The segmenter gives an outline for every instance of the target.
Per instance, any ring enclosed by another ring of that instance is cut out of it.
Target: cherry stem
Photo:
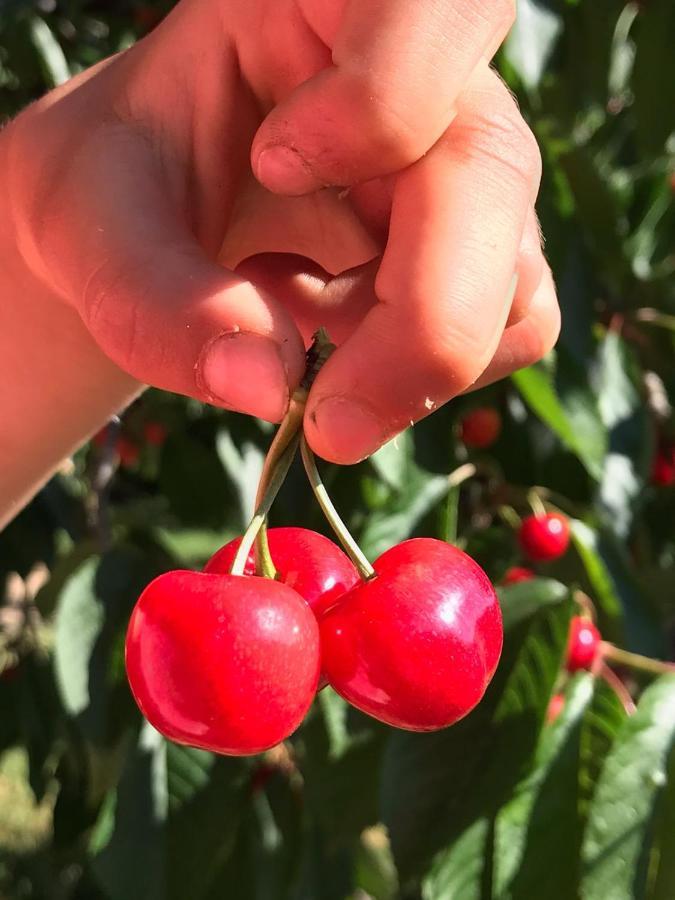
[[[603,663],[599,670],[599,675],[608,685],[614,692],[620,701],[626,713],[631,716],[636,710],[636,705],[631,695],[624,684],[615,672],[605,664]]]
[[[305,470],[316,499],[330,525],[364,581],[369,580],[376,576],[375,570],[363,553],[335,508],[322,481],[314,456],[303,435],[300,441],[301,454]]]
[[[533,488],[527,493],[527,500],[534,514],[537,518],[541,518],[547,516],[547,511],[542,499],[537,490]]]
[[[256,512],[239,549],[232,568],[232,573],[245,540],[250,550],[251,544],[246,539],[249,530],[253,527],[253,540],[255,544],[255,567],[257,575],[274,579],[278,575],[271,556],[267,535],[267,514],[285,478],[296,452],[309,390],[321,367],[334,349],[326,331],[321,327],[316,333],[312,344],[307,352],[305,373],[300,385],[291,397],[289,408],[276,433],[265,458],[256,496]],[[267,508],[260,525],[256,521],[260,511]],[[266,495],[274,487],[271,499]]]
[[[584,592],[578,589],[573,592],[573,598],[585,616],[593,622],[595,622],[597,618],[595,606],[590,597]]]
[[[284,481],[297,450],[298,442],[298,434],[288,444],[283,452],[277,460],[274,471],[271,476],[262,500],[258,506],[252,519],[243,536],[231,568],[230,573],[234,575],[243,575],[248,557],[260,530],[264,525],[270,509]]]
[[[609,642],[603,641],[601,644],[601,653],[603,658],[619,665],[624,665],[631,668],[655,674],[675,673],[675,663],[671,663],[646,657],[642,655],[630,652],[617,647]]]

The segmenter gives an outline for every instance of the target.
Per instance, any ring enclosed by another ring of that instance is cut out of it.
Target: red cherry
[[[145,440],[149,445],[158,447],[162,446],[166,439],[168,432],[166,426],[160,422],[156,421],[149,421],[144,424],[143,432]]]
[[[100,449],[106,446],[108,439],[109,434],[107,425],[95,433],[91,439],[92,444],[96,447]]]
[[[658,486],[665,487],[675,484],[675,446],[669,447],[662,447],[658,450],[655,458],[653,464],[651,476],[652,483]]]
[[[464,717],[481,699],[496,668],[500,656],[503,636],[501,614],[495,591],[482,569],[468,556],[455,547],[433,539],[421,538],[407,541],[386,551],[375,563],[377,576],[355,587],[320,618],[323,669],[331,685],[350,703],[381,721],[412,731],[431,731],[445,727]]]
[[[569,672],[575,672],[581,670],[590,670],[598,654],[601,636],[597,628],[588,618],[577,616],[572,618],[570,625],[570,633],[567,648],[566,667]]]
[[[559,693],[552,696],[547,709],[546,718],[547,724],[551,724],[556,720],[563,710],[565,703],[565,699],[563,695]]]
[[[337,599],[360,581],[358,572],[346,554],[332,541],[325,536],[307,529],[294,527],[269,528],[268,539],[271,555],[281,581],[299,593],[309,604],[317,616],[335,603]],[[237,538],[220,549],[206,564],[204,571],[212,573],[229,573],[241,539]],[[254,551],[250,552],[245,569],[245,575],[255,575],[255,564]]]
[[[138,463],[140,455],[140,449],[135,443],[125,436],[120,436],[117,441],[116,446],[116,450],[121,466],[125,468],[129,468],[134,467]]]
[[[569,520],[564,516],[557,513],[550,513],[542,515],[533,515],[524,519],[521,525],[519,533],[519,539],[523,552],[534,561],[548,561],[556,559],[563,555],[569,546],[570,535]]]
[[[493,408],[487,407],[474,409],[465,416],[460,425],[460,432],[461,438],[467,447],[481,449],[488,447],[497,439],[501,430],[501,417],[498,411]]]
[[[131,690],[143,714],[157,730],[173,741],[228,755],[247,755],[270,748],[290,735],[301,723],[315,695],[319,673],[319,639],[317,623],[307,604],[289,587],[273,580],[175,570],[158,577],[144,590],[133,611],[126,639],[126,665]]]
[[[528,568],[515,566],[507,570],[502,579],[502,585],[509,585],[528,581],[534,579],[536,576],[535,572]]]

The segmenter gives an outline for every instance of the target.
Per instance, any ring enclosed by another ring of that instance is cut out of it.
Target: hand
[[[539,151],[506,88],[486,64],[513,20],[510,0],[418,0],[274,0],[230,3],[225,0],[183,0],[163,24],[137,46],[67,84],[27,110],[6,131],[12,215],[21,254],[31,272],[49,287],[56,304],[72,304],[103,353],[138,380],[272,420],[280,420],[303,370],[303,341],[322,323],[340,345],[317,379],[307,405],[306,432],[316,453],[340,463],[354,462],[453,396],[533,362],[554,344],[559,325],[554,289],[540,246],[534,203],[540,176]]]

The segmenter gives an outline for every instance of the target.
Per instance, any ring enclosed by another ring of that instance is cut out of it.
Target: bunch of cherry
[[[143,714],[161,733],[173,740],[227,755],[253,754],[268,749],[291,735],[303,721],[317,691],[327,683],[356,708],[388,724],[413,731],[432,731],[451,725],[467,714],[481,699],[498,665],[503,639],[501,612],[492,584],[477,563],[456,547],[430,538],[411,539],[389,549],[371,565],[347,531],[324,488],[310,450],[300,435],[307,388],[330,348],[320,339],[309,352],[307,375],[273,441],[262,472],[255,515],[244,535],[220,549],[201,571],[172,571],[159,576],[143,591],[132,614],[126,641],[126,666],[131,689]],[[267,514],[299,445],[314,495],[347,552],[323,535],[297,527],[266,529]]]

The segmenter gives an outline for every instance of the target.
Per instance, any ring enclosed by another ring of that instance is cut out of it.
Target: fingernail
[[[293,195],[300,195],[316,190],[322,186],[317,180],[299,153],[289,147],[278,145],[265,148],[258,157],[256,168],[256,175],[258,179],[264,186],[273,191]]]
[[[376,415],[360,403],[351,399],[339,397],[330,397],[320,401],[312,412],[310,417],[315,427],[315,436],[312,442],[321,456],[331,461],[346,464],[358,462],[369,456],[387,440],[386,428]]]
[[[220,402],[230,408],[273,422],[279,421],[287,410],[289,397],[287,373],[276,344],[268,338],[243,332],[222,335],[206,347],[198,366],[198,370],[203,388],[214,402]]]

